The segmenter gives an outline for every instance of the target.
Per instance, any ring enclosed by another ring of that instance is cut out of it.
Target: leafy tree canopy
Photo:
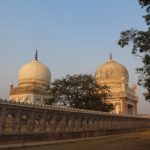
[[[104,86],[100,86],[96,84],[96,82],[95,78],[90,75],[86,75],[79,74],[81,75],[74,75],[72,76],[68,75],[64,78],[62,79],[58,79],[51,83],[50,89],[51,91],[51,98],[46,101],[46,104],[57,104],[66,106],[74,108],[86,109],[90,110],[105,111],[105,112],[112,111],[113,109],[113,105],[111,104],[107,104],[105,101],[105,99],[109,96],[108,91],[108,87]]]
[[[146,15],[143,16],[143,17],[145,20],[148,27],[146,31],[141,31],[136,29],[130,28],[132,29],[121,32],[120,38],[118,42],[118,44],[122,47],[126,46],[127,45],[131,42],[132,44],[132,54],[136,55],[137,56],[141,57],[143,65],[143,66],[140,67],[136,69],[136,70],[139,75],[139,77],[138,84],[146,88],[147,92],[145,94],[144,92],[145,98],[146,100],[150,101],[150,25],[150,0],[139,0],[139,5],[140,3],[141,7],[146,9]]]

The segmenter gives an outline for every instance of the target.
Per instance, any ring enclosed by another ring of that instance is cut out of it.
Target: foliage
[[[120,38],[118,42],[118,44],[122,47],[126,46],[127,45],[131,42],[133,46],[132,47],[132,54],[133,54],[140,57],[142,60],[143,66],[140,66],[142,67],[136,69],[136,70],[139,75],[139,77],[138,84],[146,88],[147,92],[145,94],[144,92],[145,98],[146,100],[150,101],[150,26],[149,28],[150,23],[150,0],[139,0],[139,4],[140,4],[142,8],[146,8],[146,15],[143,16],[145,20],[148,27],[148,28],[146,31],[142,31],[131,28],[132,29],[121,32]]]
[[[109,96],[108,91],[108,87],[104,86],[100,86],[96,84],[96,82],[95,78],[90,75],[86,75],[79,74],[81,75],[74,75],[72,76],[68,75],[64,78],[62,79],[58,79],[51,83],[50,90],[51,88],[51,98],[45,103],[50,104],[58,104],[75,108],[86,109],[92,110],[111,111],[113,110],[113,105],[111,104],[107,104],[105,101],[105,99]]]

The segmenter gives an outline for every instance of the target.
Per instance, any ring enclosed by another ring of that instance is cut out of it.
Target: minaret
[[[35,56],[35,60],[38,60],[38,50],[36,50]]]
[[[110,60],[112,60],[112,55],[110,51]]]

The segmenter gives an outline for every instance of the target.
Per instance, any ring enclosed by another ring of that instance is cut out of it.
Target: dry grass
[[[50,145],[26,148],[24,149],[29,150],[150,150],[150,131],[147,131],[143,132],[131,133],[119,135],[107,137],[101,137],[97,139],[91,140],[77,141],[77,142],[58,144]]]

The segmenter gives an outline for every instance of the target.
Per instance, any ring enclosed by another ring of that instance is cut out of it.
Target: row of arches
[[[54,132],[52,133],[59,132],[72,132],[89,131],[110,130],[119,130],[128,129],[141,128],[150,127],[150,119],[137,117],[125,116],[108,114],[100,113],[94,114],[89,111],[89,113],[82,111],[79,112],[75,111],[68,111],[58,110],[39,108],[33,107],[35,106],[29,107],[21,107],[23,106],[18,107],[12,106],[8,104],[6,105],[0,106],[0,132],[3,133],[11,133],[32,132],[45,132],[49,133]]]

